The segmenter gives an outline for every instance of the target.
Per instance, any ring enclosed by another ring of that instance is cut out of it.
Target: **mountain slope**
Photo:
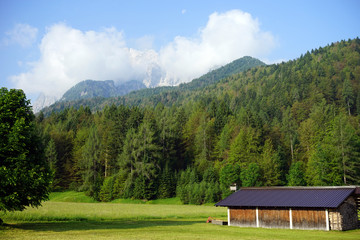
[[[215,83],[222,79],[227,77],[247,70],[254,67],[261,66],[265,66],[265,63],[255,58],[249,56],[245,56],[217,69],[214,70],[194,80],[187,84],[181,84],[179,89],[187,89],[192,90],[202,88]]]
[[[198,89],[202,89],[208,86],[218,82],[222,79],[237,73],[245,71],[251,68],[266,65],[262,61],[248,56],[236,60],[226,65],[212,71],[196,79],[189,83],[181,84],[176,87],[166,87],[146,88],[139,85],[137,90],[133,85],[135,81],[132,84],[133,89],[139,91],[134,91],[128,94],[124,97],[118,97],[126,94],[121,94],[113,95],[113,93],[119,91],[114,89],[114,85],[112,81],[96,82],[88,80],[80,83],[69,90],[64,95],[61,101],[54,104],[47,108],[43,109],[44,113],[49,113],[53,111],[57,111],[70,106],[77,108],[84,105],[88,106],[93,110],[97,110],[102,109],[105,105],[109,105],[113,104],[117,105],[121,104],[136,105],[143,105],[152,102],[154,103],[160,101],[161,96],[167,95],[180,96],[180,93],[186,91],[194,91]]]
[[[143,83],[136,81],[130,81],[117,86],[115,84],[113,80],[102,81],[86,80],[77,84],[66,92],[63,96],[60,101],[73,101],[82,99],[86,99],[96,97],[102,97],[106,98],[120,96],[124,95],[132,91],[138,90],[147,87]]]

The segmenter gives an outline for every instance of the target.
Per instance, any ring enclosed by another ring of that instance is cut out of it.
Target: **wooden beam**
[[[326,221],[326,230],[329,231],[330,230],[329,217],[328,209],[325,209]]]
[[[290,224],[290,229],[293,229],[292,215],[292,210],[293,209],[289,208],[289,218],[290,222],[289,220]]]
[[[230,219],[230,207],[228,207],[228,226],[232,225],[231,224]]]

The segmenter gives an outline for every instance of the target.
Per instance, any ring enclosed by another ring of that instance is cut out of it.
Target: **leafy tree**
[[[260,167],[255,163],[250,163],[247,168],[242,170],[240,176],[243,188],[244,187],[248,187],[261,186],[260,177],[261,179],[261,174]]]
[[[294,163],[293,163],[290,168],[289,173],[287,176],[287,181],[288,181],[287,185],[290,186],[306,186],[305,176],[304,171],[304,166],[303,162],[299,161]]]
[[[220,186],[222,193],[222,198],[224,198],[230,195],[231,194],[230,187],[231,185],[235,183],[238,186],[240,186],[240,167],[238,164],[232,165],[234,164],[227,164],[221,169],[220,174]]]
[[[37,131],[34,121],[35,118],[30,105],[30,101],[26,100],[24,92],[20,90],[1,88],[0,91],[0,182],[0,211],[6,211],[23,210],[28,206],[39,206],[43,200],[47,199],[49,193],[52,175],[44,154],[44,147]]]

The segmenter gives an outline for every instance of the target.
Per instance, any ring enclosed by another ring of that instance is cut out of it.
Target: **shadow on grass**
[[[10,228],[31,231],[48,231],[59,232],[89,230],[101,230],[124,229],[131,229],[153,227],[162,226],[160,227],[173,226],[182,226],[195,224],[200,223],[204,223],[204,221],[196,221],[168,220],[128,220],[122,221],[77,221],[55,222],[42,222],[26,223],[6,224],[7,228]]]

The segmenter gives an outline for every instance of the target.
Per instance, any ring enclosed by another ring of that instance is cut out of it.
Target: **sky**
[[[23,89],[32,102],[41,93],[58,97],[75,84],[86,79],[105,80],[111,79],[119,83],[130,80],[143,78],[150,67],[156,65],[164,73],[163,77],[175,78],[180,82],[187,82],[206,73],[210,70],[245,56],[255,57],[269,64],[295,59],[308,51],[339,41],[360,37],[360,0],[268,0],[178,1],[139,1],[103,0],[99,1],[87,0],[0,0],[0,87]]]

